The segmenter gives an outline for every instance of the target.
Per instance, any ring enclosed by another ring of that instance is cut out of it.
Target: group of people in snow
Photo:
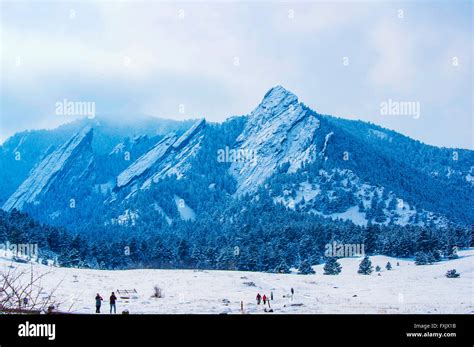
[[[271,292],[269,297],[267,297],[265,293],[263,296],[259,293],[258,292],[256,297],[257,305],[260,305],[263,301],[263,305],[269,304],[268,305],[269,309],[270,307],[270,300],[273,301],[273,292]],[[112,292],[110,298],[109,297],[110,309],[110,314],[112,314],[112,310],[116,314],[116,305],[117,297],[116,297],[114,292]],[[103,299],[99,293],[98,292],[95,298],[96,304],[96,313],[101,313],[100,311]],[[291,289],[291,297],[292,299],[294,294],[294,290],[292,287]]]
[[[270,297],[270,298],[265,295],[267,294],[263,294],[263,296],[259,293],[258,292],[256,297],[257,305],[260,305],[263,301],[263,305],[269,304],[268,305],[270,308],[270,300],[273,301],[273,292],[271,292]],[[294,288],[291,288],[291,299],[293,299],[294,293]]]
[[[256,299],[257,301],[257,305],[260,305],[263,301],[263,305],[269,304],[268,305],[270,308],[270,300],[273,300],[273,293],[272,291],[270,297],[267,297],[264,293],[262,297],[260,294],[261,293],[257,293]]]
[[[268,300],[268,305],[270,305],[270,301],[264,293],[263,297],[259,294],[261,293],[257,293],[256,299],[257,301],[257,305],[261,305],[259,304],[263,301],[264,306]]]
[[[114,293],[113,291],[109,299],[110,307],[110,313],[111,315],[113,310],[115,314],[116,312],[116,302],[117,298]],[[96,313],[100,313],[101,306],[103,299],[98,292],[95,298],[96,304]]]

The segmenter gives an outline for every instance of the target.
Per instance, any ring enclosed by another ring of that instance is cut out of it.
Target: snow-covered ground
[[[316,275],[278,274],[232,271],[154,270],[125,270],[115,271],[57,268],[34,264],[34,270],[39,272],[50,271],[41,284],[46,292],[60,284],[55,297],[64,302],[63,307],[73,305],[72,311],[78,313],[95,313],[95,296],[98,291],[104,298],[103,312],[108,312],[108,295],[118,289],[136,289],[138,294],[126,299],[119,298],[117,305],[118,312],[128,309],[131,314],[156,313],[172,314],[203,313],[215,314],[224,313],[240,313],[240,302],[244,301],[244,313],[265,313],[263,305],[257,306],[255,299],[257,293],[269,295],[273,292],[274,299],[271,303],[274,313],[396,313],[474,313],[474,248],[459,251],[460,258],[425,266],[416,266],[412,260],[378,256],[370,257],[374,266],[379,265],[382,269],[380,276],[375,272],[369,276],[356,274],[361,258],[346,258],[338,260],[342,266],[342,273],[336,276],[323,275],[323,265],[314,266]],[[32,265],[12,262],[0,257],[0,272],[12,265],[18,270],[29,270]],[[152,298],[154,285],[161,287],[165,297],[158,299]],[[461,278],[445,278],[446,271],[454,268],[461,274]],[[393,266],[393,271],[384,270],[388,260]],[[291,287],[296,291],[292,300],[289,295]],[[252,281],[256,286],[249,285]]]

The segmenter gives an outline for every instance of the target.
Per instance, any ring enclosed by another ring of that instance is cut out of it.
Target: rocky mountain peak
[[[36,203],[37,197],[46,193],[56,180],[62,177],[61,172],[66,172],[73,167],[82,170],[86,169],[92,159],[92,152],[91,145],[93,134],[93,130],[89,125],[78,132],[65,143],[52,152],[47,155],[33,168],[28,177],[5,203],[2,208],[6,210],[11,210],[14,208],[21,209],[25,203]]]

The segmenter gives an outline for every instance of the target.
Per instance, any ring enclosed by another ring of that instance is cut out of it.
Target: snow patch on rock
[[[187,220],[194,221],[195,219],[195,214],[194,210],[187,205],[184,199],[180,198],[179,196],[175,195],[174,197],[175,203],[179,213],[182,220]]]

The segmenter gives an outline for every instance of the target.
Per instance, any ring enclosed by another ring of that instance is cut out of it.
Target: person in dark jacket
[[[114,311],[115,314],[116,312],[116,302],[117,298],[114,293],[113,291],[110,297],[110,314],[112,314],[112,308]]]
[[[96,304],[96,313],[100,313],[101,303],[102,300],[103,302],[103,299],[98,292],[95,298]]]
[[[261,299],[261,295],[258,293],[256,297],[257,303],[257,305],[260,305]]]

